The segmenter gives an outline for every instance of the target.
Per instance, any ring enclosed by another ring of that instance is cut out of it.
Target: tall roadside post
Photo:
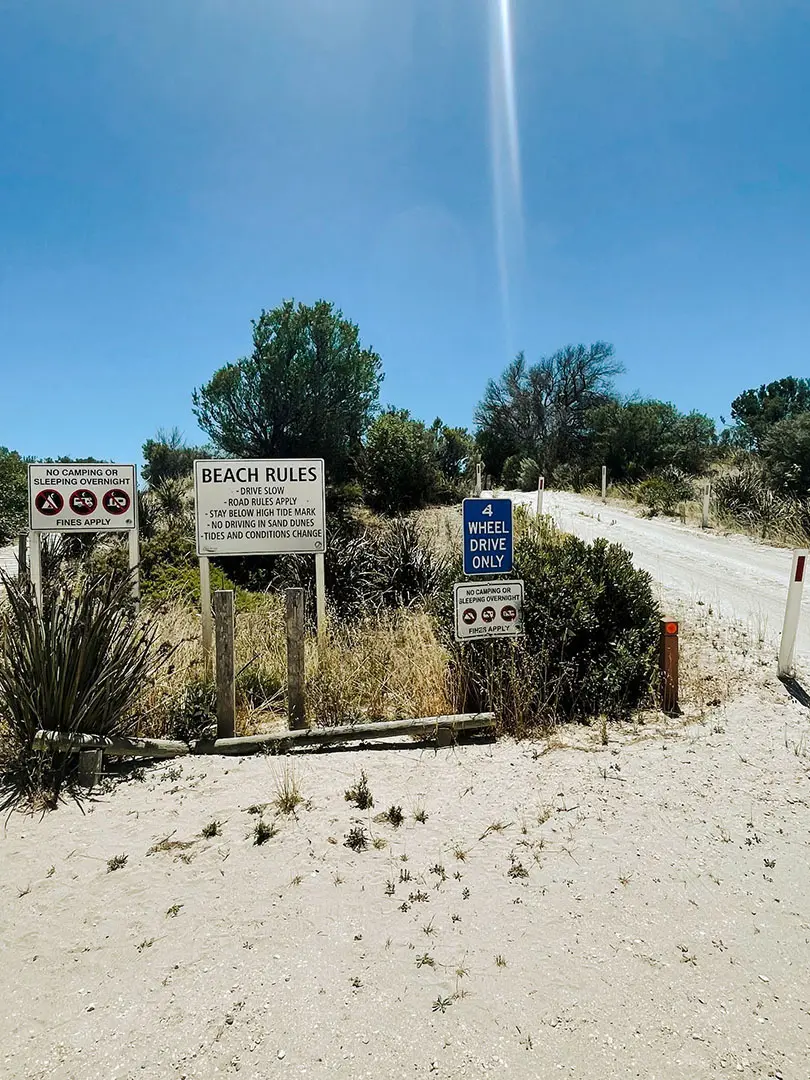
[[[18,552],[17,556],[18,568],[18,581],[22,582],[28,578],[27,539],[27,533],[23,532],[18,535]]]
[[[199,556],[200,580],[201,620],[203,661],[205,677],[210,679],[213,669],[213,629],[210,578],[210,563],[207,556]]]
[[[214,595],[213,608],[216,633],[216,692],[217,738],[233,738],[235,734],[235,629],[234,594],[232,590],[217,590]]]
[[[603,464],[601,471],[601,496],[603,504],[606,503],[607,479],[607,466]]]
[[[679,711],[679,625],[676,620],[669,618],[661,621],[660,666],[661,709],[667,715],[677,715]]]
[[[482,489],[482,471],[483,467],[481,462],[476,464],[476,475],[475,482],[474,497],[479,498],[481,497]]]
[[[286,601],[287,674],[288,702],[288,721],[290,729],[298,729],[306,727],[305,712],[305,627],[304,590],[300,588],[288,588],[285,593]]]
[[[536,507],[536,514],[539,518],[543,513],[544,489],[545,480],[543,476],[538,477],[538,483]]]
[[[806,549],[794,549],[793,554],[785,614],[778,658],[778,673],[780,678],[790,678],[794,672],[795,646],[801,611],[802,596],[808,558],[810,551]]]
[[[707,529],[709,526],[711,487],[710,481],[707,481],[703,490],[702,511],[702,528]]]

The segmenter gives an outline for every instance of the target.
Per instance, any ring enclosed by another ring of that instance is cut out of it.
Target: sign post
[[[806,549],[794,549],[793,554],[790,579],[783,627],[778,658],[778,673],[780,677],[789,677],[793,675],[794,665],[795,646],[801,610],[802,593],[810,551]]]
[[[468,576],[505,574],[511,572],[513,563],[513,526],[512,503],[511,499],[464,499],[463,504],[463,573]]]
[[[41,533],[127,532],[129,536],[129,561],[134,599],[139,599],[139,553],[136,469],[134,465],[120,465],[104,463],[45,463],[28,465],[29,516],[31,577],[39,604],[42,598]]]

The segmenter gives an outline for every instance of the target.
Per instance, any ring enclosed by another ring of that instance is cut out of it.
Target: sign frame
[[[465,498],[462,503],[463,572],[467,577],[504,575],[512,572],[514,556],[514,507],[511,499],[501,498]],[[474,542],[489,539],[493,544],[503,541],[502,546],[492,547],[488,555],[478,554]],[[482,529],[488,523],[507,527],[494,531]],[[494,568],[491,562],[500,555],[502,564]],[[486,565],[476,565],[476,560],[487,559]],[[482,527],[473,532],[470,526],[474,525]],[[499,512],[493,512],[496,505]],[[501,508],[507,512],[501,513]]]
[[[524,635],[523,610],[525,593],[524,582],[518,578],[494,581],[478,582],[455,582],[454,587],[454,637],[457,642],[504,640],[514,640]],[[509,607],[515,613],[508,622],[504,618],[502,612]],[[480,623],[479,618],[484,620],[489,609],[493,611],[492,617]],[[487,597],[488,593],[502,593],[501,598]],[[469,624],[464,616],[467,612],[474,613]],[[479,591],[479,596],[464,595],[475,590]]]

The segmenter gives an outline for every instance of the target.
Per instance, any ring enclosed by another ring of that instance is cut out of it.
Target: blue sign
[[[463,552],[464,572],[467,576],[502,574],[511,572],[513,564],[513,528],[512,501],[508,499],[486,499],[468,498],[463,501]]]

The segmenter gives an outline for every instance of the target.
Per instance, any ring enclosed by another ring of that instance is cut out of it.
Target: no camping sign
[[[124,531],[137,529],[136,469],[134,465],[90,464],[75,463],[63,464],[30,464],[28,469],[29,523],[32,532]]]

